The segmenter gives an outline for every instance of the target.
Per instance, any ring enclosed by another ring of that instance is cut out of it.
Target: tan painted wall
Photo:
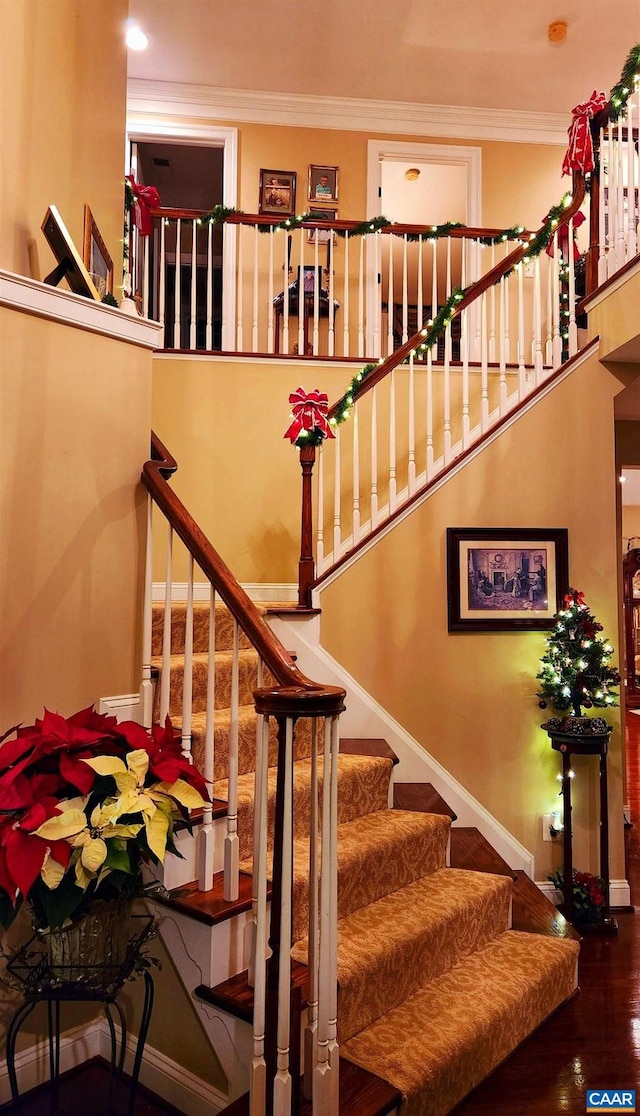
[[[126,87],[126,55],[122,28],[128,12],[128,0],[0,0],[0,106],[0,147],[3,153],[0,174],[0,267],[42,279],[56,264],[40,230],[47,205],[56,204],[78,250],[82,252],[83,206],[88,203],[114,262],[116,285],[121,281],[124,135]]]
[[[66,714],[109,694],[130,693],[140,686],[140,566],[144,535],[144,502],[138,483],[141,465],[148,455],[151,397],[151,356],[148,350],[1,307],[3,404],[0,412],[1,498],[0,546],[2,579],[0,639],[3,667],[0,678],[1,723],[5,726],[40,715],[43,705]]]
[[[582,590],[612,639],[617,631],[618,549],[616,545],[613,398],[620,385],[594,358],[505,434],[322,593],[321,642],[326,649],[536,857],[536,876],[541,879],[559,860],[559,848],[541,841],[541,816],[556,804],[558,761],[539,725],[545,715],[537,707],[535,674],[545,645],[543,633],[447,634],[445,537],[447,526],[566,526],[569,531],[570,578]],[[595,867],[596,816],[594,770],[577,760],[575,831],[577,864]],[[618,710],[610,716],[616,727],[611,757],[612,878],[624,877],[621,819],[621,748]]]

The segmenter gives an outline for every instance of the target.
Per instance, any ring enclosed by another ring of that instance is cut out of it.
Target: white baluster
[[[627,203],[628,207],[627,218],[627,235],[626,256],[627,260],[633,259],[637,252],[636,211],[635,189],[636,185],[636,176],[635,172],[636,158],[635,145],[633,139],[633,99],[630,95],[626,110],[626,118],[627,142],[626,146],[627,160]]]
[[[503,315],[502,319],[503,323],[502,329],[504,349],[504,359],[506,364],[510,364],[511,356],[510,321],[510,294],[511,288],[508,284],[509,280],[505,278],[501,280],[503,296]],[[510,251],[510,245],[505,241],[505,259]]]
[[[172,562],[173,540],[173,528],[169,525],[167,544],[166,579],[165,584],[165,601],[163,619],[163,632],[159,719],[163,726],[169,713],[170,702],[172,613]]]
[[[403,254],[402,277],[402,344],[408,340],[408,242],[406,233],[403,238]]]
[[[178,217],[176,225],[175,268],[174,309],[173,340],[173,348],[180,348],[181,344],[181,232],[181,219]]]
[[[235,901],[239,893],[239,843],[237,830],[238,814],[238,752],[239,698],[239,643],[238,622],[233,620],[233,648],[230,708],[229,757],[227,827],[224,850],[224,900]]]
[[[389,403],[389,509],[391,513],[396,509],[397,503],[396,458],[396,369],[393,369],[388,377],[390,398]]]
[[[547,293],[546,298],[545,329],[546,335],[544,355],[544,359],[545,367],[549,368],[553,367],[553,269],[551,259],[545,255],[546,261],[546,287]]]
[[[488,358],[490,363],[495,363],[496,357],[495,342],[496,334],[496,287],[495,284],[490,287],[490,319],[488,349]],[[494,267],[496,262],[495,253],[495,243],[490,246],[490,269]]]
[[[438,243],[435,238],[431,240],[432,248],[432,281],[431,304],[431,319],[436,317],[438,310],[438,285],[437,262],[437,247]],[[437,360],[437,339],[435,345],[435,356]]]
[[[568,255],[568,276],[569,291],[568,289],[569,324],[568,328],[569,332],[569,356],[575,355],[578,350],[578,338],[576,316],[575,279],[575,265],[573,247],[573,233],[574,229],[573,218],[568,221],[568,243],[567,247]]]
[[[319,573],[323,568],[324,564],[324,468],[325,466],[323,448],[322,443],[319,448],[318,459],[318,468],[317,472],[318,478],[317,517],[318,522],[317,529],[316,556],[316,561]]]
[[[508,361],[509,351],[508,320],[508,312],[507,307],[509,296],[509,291],[507,287],[507,280],[503,277],[499,282],[500,296],[500,306],[501,340],[499,358],[500,375],[499,390],[499,400],[500,416],[505,415],[507,408],[507,385],[506,366]]]
[[[313,1095],[313,1076],[317,1061],[318,986],[319,982],[319,886],[318,859],[319,854],[318,833],[318,761],[317,718],[313,717],[312,722],[311,778],[310,797],[309,895],[308,961],[309,979],[307,1018],[304,1039],[304,1076],[303,1091],[306,1099],[311,1100]]]
[[[260,233],[259,235],[258,225],[254,225],[253,252],[253,287],[252,294],[253,298],[252,305],[252,352],[259,352],[259,256],[258,247]]]
[[[350,314],[349,299],[350,286],[349,283],[349,247],[350,245],[348,229],[344,239],[344,273],[343,296],[343,356],[348,357],[350,352],[349,343],[349,312]]]
[[[623,116],[621,115],[617,121],[618,141],[616,146],[617,178],[618,184],[617,199],[618,221],[618,235],[617,268],[620,269],[626,261],[625,226],[625,200],[624,173],[625,151],[623,141]]]
[[[192,692],[193,686],[193,585],[194,561],[193,557],[189,552],[188,556],[187,595],[185,621],[185,639],[182,712],[182,723],[181,738],[183,755],[191,761]]]
[[[423,325],[423,237],[421,233],[418,242],[417,280],[417,331],[421,330]]]
[[[274,352],[274,308],[273,304],[274,294],[274,232],[273,226],[271,226],[268,233],[269,239],[268,287],[268,303],[267,307],[268,321],[268,329],[267,350],[270,354]],[[284,285],[288,288],[288,283]]]
[[[542,380],[543,366],[542,335],[542,303],[541,280],[540,258],[538,255],[534,262],[534,290],[533,294],[534,302],[533,312],[534,320],[534,357],[535,379],[536,384]]]
[[[290,350],[289,335],[290,298],[288,268],[289,264],[289,238],[287,233],[283,238],[284,242],[284,259],[283,270],[284,282],[283,291],[284,295],[283,306],[283,328],[282,351],[288,354]],[[304,293],[298,292],[299,310],[301,300],[304,301]]]
[[[371,527],[374,528],[378,522],[378,477],[377,444],[377,385],[371,391],[371,430],[370,453],[370,513]]]
[[[207,284],[206,329],[206,335],[205,348],[210,352],[213,348],[213,322],[212,318],[213,296],[213,222],[208,222],[207,245]]]
[[[487,312],[487,295],[485,291],[481,296],[480,316],[481,334],[481,428],[483,433],[488,429],[489,423],[488,373],[488,335]]]
[[[340,462],[341,442],[341,435],[336,427],[335,433],[334,452],[334,504],[333,527],[333,561],[335,562],[339,556],[341,545],[341,466]]]
[[[517,351],[519,398],[523,399],[526,392],[525,340],[525,313],[524,290],[524,266],[520,261],[516,266],[518,307],[518,322]]]
[[[391,355],[394,350],[393,324],[394,312],[394,287],[393,254],[394,237],[392,234],[387,236],[388,250],[388,295],[387,304],[388,308],[387,315],[387,355]]]
[[[189,328],[190,350],[196,350],[196,324],[197,318],[196,303],[197,305],[196,292],[197,258],[197,223],[195,219],[191,221],[192,242],[190,287],[190,319]]]
[[[354,402],[352,418],[353,428],[353,501],[352,524],[352,541],[354,545],[359,541],[360,533],[360,490],[359,483],[360,479],[359,460],[359,440],[358,417],[358,406]]]
[[[143,609],[142,660],[142,675],[140,697],[143,725],[148,728],[152,726],[153,714],[153,684],[151,679],[152,627],[153,618],[152,613],[153,549],[153,504],[150,494],[147,499],[147,520],[145,562],[145,575]]]
[[[167,332],[165,328],[166,314],[166,308],[165,304],[166,294],[166,254],[165,235],[167,223],[165,219],[161,219],[160,228],[160,265],[159,288],[159,320],[163,327],[163,345],[167,345]]]
[[[280,920],[280,942],[278,978],[277,1060],[273,1091],[273,1116],[290,1116],[292,1095],[292,1079],[289,1071],[291,959],[292,887],[293,809],[292,781],[293,721],[287,716],[285,736],[285,765],[282,854],[282,890]]]
[[[614,125],[609,125],[608,131],[609,135],[609,169],[608,214],[609,218],[608,239],[608,277],[615,273],[620,265],[617,255],[618,245],[618,217],[619,213],[618,196],[618,160],[615,139]]]
[[[427,481],[433,476],[434,462],[433,421],[434,414],[433,399],[433,358],[432,354],[433,350],[430,348],[427,352],[427,383],[426,406],[426,471]]]
[[[446,287],[445,298],[447,302],[452,294],[452,269],[451,246],[452,242],[451,237],[447,237],[446,248]],[[445,328],[445,362],[451,363],[452,356],[452,327],[450,323]]]
[[[266,1066],[265,1055],[266,1005],[267,901],[267,780],[269,737],[268,717],[258,716],[258,730],[261,734],[261,746],[257,757],[256,772],[259,795],[256,800],[255,810],[259,817],[258,855],[254,862],[254,874],[257,878],[256,932],[254,978],[253,1049],[250,1077],[250,1116],[264,1116],[266,1109]]]
[[[328,252],[328,257],[329,279],[328,283],[329,305],[328,340],[328,355],[331,357],[335,355],[335,310],[334,287],[334,255],[333,230],[329,232]]]
[[[444,461],[447,465],[451,458],[452,440],[451,427],[451,326],[449,323],[445,329],[444,365],[443,370],[443,435]]]
[[[214,586],[210,582],[209,632],[207,666],[207,683],[204,760],[202,774],[209,785],[213,784],[215,768],[215,655],[216,639],[215,635],[216,619],[215,607],[216,597]],[[199,839],[200,866],[199,877],[199,889],[204,892],[212,890],[214,881],[215,834],[213,823],[212,804],[205,805]]]
[[[305,345],[305,325],[306,311],[304,290],[298,290],[298,354],[302,356],[306,356]],[[304,277],[304,247],[305,233],[301,228],[300,233],[299,256],[299,276]],[[318,235],[318,229],[314,230],[316,240]],[[304,289],[304,281],[302,278],[302,286]]]
[[[147,317],[151,317],[149,302],[149,280],[150,268],[149,264],[150,246],[150,237],[145,237],[143,242],[144,244],[144,260],[143,283],[143,290],[142,294],[143,300],[143,316]],[[155,237],[155,229],[154,234]]]
[[[334,859],[335,832],[337,828],[337,818],[332,842],[333,780],[337,781],[337,762],[332,765],[332,749],[333,718],[327,718],[325,725],[323,768],[321,864],[320,893],[320,923],[317,1040],[317,1055],[313,1081],[313,1111],[324,1116],[333,1116],[337,1113],[336,1095],[338,1067],[335,1063],[336,1046],[333,1020],[337,986],[337,966],[332,955],[335,931],[332,927],[332,912],[334,907],[332,871]]]
[[[410,353],[409,364],[408,395],[408,491],[411,496],[415,490],[416,476],[415,431],[415,393],[414,370],[414,362],[415,350]]]
[[[259,869],[260,855],[260,844],[263,830],[267,824],[260,808],[263,796],[262,778],[265,765],[262,753],[265,718],[261,715],[256,716],[256,757],[254,777],[254,803],[253,850],[252,895],[252,906],[246,922],[244,936],[244,960],[248,973],[247,982],[250,987],[255,987],[257,934],[260,873]],[[258,657],[256,684],[256,689],[262,689],[264,682],[264,668],[262,659]],[[260,955],[264,960],[264,952]]]
[[[562,311],[564,294],[560,278],[560,272],[561,252],[559,242],[559,237],[557,229],[553,237],[553,255],[551,259],[552,283],[553,333],[553,367],[558,368],[562,362],[562,336],[563,324]]]
[[[469,334],[467,317],[469,311],[463,310],[461,314],[461,342],[462,368],[462,441],[463,449],[466,449],[470,441],[470,388],[469,365]]]
[[[364,304],[364,249],[365,237],[360,237],[360,244],[358,282],[358,354],[362,359],[365,355]],[[374,323],[374,332],[377,327]]]
[[[608,184],[609,180],[608,175],[609,158],[610,156],[608,144],[608,128],[600,131],[600,168],[599,191],[599,223],[598,236],[599,244],[598,267],[598,285],[602,284],[607,278],[606,216],[609,194]]]
[[[238,246],[237,261],[237,285],[236,308],[236,352],[244,352],[244,325],[243,321],[244,313],[243,305],[244,285],[244,270],[243,255],[244,227],[241,225],[237,227],[237,242]]]
[[[319,294],[320,284],[319,277],[320,273],[319,254],[319,239],[316,235],[314,247],[314,275],[313,298],[313,356],[319,355]]]

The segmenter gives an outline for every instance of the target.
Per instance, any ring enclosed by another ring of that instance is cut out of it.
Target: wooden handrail
[[[141,481],[197,563],[248,638],[279,686],[286,687],[288,697],[297,692],[301,698],[298,715],[304,716],[310,697],[324,704],[326,712],[339,712],[346,692],[336,687],[323,686],[309,679],[301,672],[292,658],[265,622],[261,614],[170,486],[166,479],[177,470],[176,462],[156,434],[151,432],[151,459],[144,464]]]
[[[500,261],[484,275],[468,287],[464,296],[456,305],[451,318],[457,316],[474,302],[526,257],[528,252],[528,242],[520,244],[507,256]],[[368,392],[395,369],[411,352],[419,347],[426,330],[422,329],[414,334],[364,378],[357,394],[358,399]],[[558,229],[572,218],[581,206],[585,196],[585,180],[582,174],[574,173],[572,199],[558,224]],[[346,400],[346,392],[328,409],[328,418],[334,417]],[[537,234],[528,234],[530,239]]]
[[[348,231],[358,227],[363,223],[353,220],[331,220],[311,219],[300,222],[293,216],[289,232],[293,232],[296,228],[337,230]],[[279,216],[247,213],[231,213],[225,219],[225,224],[240,225],[259,225],[269,227],[282,224],[283,218]],[[422,235],[427,239],[436,226],[429,224],[422,225],[393,222],[392,224],[377,230],[380,234],[405,235]],[[477,239],[481,237],[499,237],[504,231],[503,229],[465,226],[448,230],[446,235],[456,239]],[[205,214],[205,210],[184,209],[173,207],[159,207],[152,210],[152,217],[172,219],[197,220]],[[530,237],[530,230],[524,230],[517,237]]]

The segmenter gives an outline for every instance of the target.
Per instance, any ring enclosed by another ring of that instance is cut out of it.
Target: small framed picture
[[[339,168],[335,166],[329,166],[309,165],[308,200],[322,202],[338,202],[338,188]]]
[[[298,273],[297,280],[298,290],[303,292],[306,296],[315,295],[316,287],[319,293],[322,288],[322,267],[311,264],[305,264],[298,268]]]
[[[328,244],[332,234],[330,229],[319,229],[309,228],[307,231],[307,242],[313,245],[317,242],[319,244]],[[319,220],[326,221],[336,221],[338,212],[337,208],[329,207],[313,207],[313,216]],[[334,232],[333,237],[333,244],[337,243],[337,238]]]
[[[296,195],[296,172],[260,169],[259,196],[259,213],[268,215],[291,216],[295,215]]]
[[[487,528],[448,528],[447,534],[448,631],[468,631],[541,630],[553,627],[555,614],[562,606],[562,599],[569,586],[568,569],[568,533],[566,529],[526,528],[501,529]]]
[[[101,298],[107,293],[113,294],[114,276],[114,266],[89,206],[85,204],[84,212],[83,261]]]
[[[43,283],[55,286],[64,278],[74,293],[99,301],[102,297],[95,285],[89,271],[74,244],[56,206],[52,205],[47,208],[41,227],[44,235],[57,261],[57,267],[43,279]]]

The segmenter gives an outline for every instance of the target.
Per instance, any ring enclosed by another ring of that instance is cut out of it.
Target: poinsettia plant
[[[177,821],[189,822],[189,811],[204,806],[209,797],[203,777],[182,754],[169,718],[164,726],[156,724],[149,730],[134,722],[120,722],[89,707],[68,718],[48,711],[31,726],[15,726],[0,738],[0,923],[7,929],[25,900],[30,905],[35,928],[56,928],[85,914],[94,899],[108,900],[140,894],[144,863],[163,863],[166,851],[177,853],[172,836]]]
[[[601,922],[604,916],[605,907],[604,881],[601,877],[574,869],[572,874],[574,918],[575,922],[586,924]],[[553,883],[557,890],[564,894],[564,873],[560,870],[547,877]]]

